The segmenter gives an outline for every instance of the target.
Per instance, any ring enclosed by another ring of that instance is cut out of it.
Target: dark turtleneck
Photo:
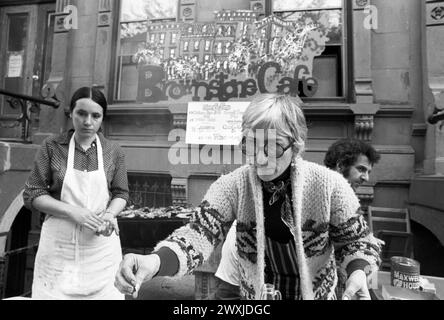
[[[291,186],[291,164],[280,176],[269,182],[262,181],[263,199],[265,222],[265,235],[272,240],[282,243],[287,243],[294,238],[293,237],[289,229],[281,219],[282,211],[285,207],[285,200],[289,201],[291,210],[292,189]]]

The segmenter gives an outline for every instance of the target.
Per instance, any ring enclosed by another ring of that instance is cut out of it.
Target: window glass
[[[177,35],[176,33],[172,33],[171,36],[171,44],[176,44],[177,39]]]
[[[331,97],[341,97],[344,93],[343,82],[345,72],[344,49],[345,44],[344,39],[344,11],[342,5],[342,0],[273,0],[273,6],[274,14],[281,19],[287,21],[292,21],[301,26],[312,24],[317,28],[310,31],[304,44],[298,63],[306,66],[308,70],[305,75],[316,80],[317,86],[316,92],[312,97],[316,98]],[[276,33],[279,34],[279,28]]]
[[[211,47],[211,42],[210,40],[206,40],[205,45],[205,51],[209,51]],[[208,54],[207,56],[209,57]]]
[[[177,0],[121,0],[121,22],[138,20],[155,19],[175,18],[177,14]]]
[[[273,5],[273,9],[275,12],[278,11],[301,10],[315,9],[338,8],[342,8],[342,0],[274,0]]]
[[[16,14],[8,14],[5,25],[7,32],[6,34],[7,38],[5,48],[1,48],[0,56],[4,56],[6,59],[1,62],[6,70],[0,80],[0,87],[1,87],[8,91],[24,94],[26,93],[26,88],[24,80],[26,70],[27,46],[29,27],[29,17],[28,13],[20,13]],[[7,99],[6,97],[0,95],[0,115],[12,115],[19,114],[20,112],[19,108],[12,108],[10,104],[6,103]]]
[[[159,42],[160,44],[164,44],[165,42],[165,34],[163,33],[161,33],[159,38]]]
[[[115,100],[153,103],[163,101],[174,101],[181,102],[211,100],[249,99],[259,93],[280,91],[305,98],[315,98],[328,99],[345,97],[346,69],[345,16],[343,0],[266,0],[270,13],[254,10],[255,6],[240,1],[229,1],[222,6],[212,0],[201,0],[198,7],[195,2],[180,0],[167,1],[135,0],[123,0],[120,25],[120,43],[117,61],[118,62]],[[237,87],[224,86],[224,82],[237,83]],[[217,86],[230,91],[216,90]],[[190,14],[185,16],[185,7]]]
[[[149,50],[149,48],[145,48],[147,41],[148,19],[153,20],[165,19],[175,20],[177,15],[177,0],[121,0],[120,22],[119,39],[120,37],[119,50],[117,60],[117,79],[115,91],[115,99],[123,101],[133,101],[137,95],[138,78],[137,63],[135,60],[136,53],[144,49]],[[153,33],[149,38],[149,43],[155,43],[155,40],[165,43],[165,35],[157,35]],[[160,56],[164,53],[159,49],[156,53]]]

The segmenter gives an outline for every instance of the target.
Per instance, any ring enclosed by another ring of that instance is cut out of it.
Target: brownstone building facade
[[[183,0],[165,1],[143,0],[93,0],[21,1],[7,0],[0,3],[0,88],[9,93],[17,93],[57,103],[53,105],[22,109],[7,102],[8,95],[0,95],[0,260],[12,248],[34,244],[38,239],[40,220],[39,214],[30,215],[24,207],[21,194],[35,155],[44,137],[68,129],[67,107],[70,96],[80,86],[98,85],[106,94],[110,104],[105,130],[106,136],[120,143],[126,154],[132,204],[141,206],[198,205],[205,191],[214,180],[238,166],[230,164],[190,165],[173,165],[167,161],[170,149],[177,141],[170,136],[173,130],[186,130],[188,102],[195,101],[249,101],[255,94],[277,90],[277,82],[285,76],[290,79],[280,85],[291,94],[298,93],[304,100],[304,109],[309,125],[309,138],[305,158],[320,164],[329,145],[339,138],[356,137],[372,143],[383,156],[371,174],[371,181],[357,191],[362,204],[395,208],[409,208],[413,220],[444,244],[444,201],[440,194],[444,187],[444,130],[426,121],[435,108],[444,109],[444,1],[406,0],[316,0],[312,1],[256,0]],[[279,76],[272,67],[287,53],[278,48],[290,43],[297,24],[317,24],[304,44],[304,51],[286,59],[295,63],[282,68],[282,76],[261,84],[260,74]],[[248,63],[243,60],[233,67],[229,65],[236,46],[241,48],[244,35],[249,42]],[[178,79],[178,69],[190,67],[195,78]],[[156,68],[140,64],[136,57],[138,52],[151,59]],[[226,95],[210,88],[223,86],[227,81],[234,81]],[[16,122],[25,109],[30,121]],[[32,271],[32,261],[27,261],[25,267]],[[247,80],[251,89],[242,93]],[[160,77],[158,82],[150,82],[156,74]],[[282,36],[285,28],[289,28],[288,37]],[[29,278],[16,281],[29,284]]]

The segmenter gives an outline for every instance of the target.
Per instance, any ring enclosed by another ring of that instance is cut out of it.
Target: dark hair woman
[[[35,209],[46,214],[42,228],[39,246],[35,262],[32,295],[32,299],[121,299],[125,298],[113,287],[114,277],[122,257],[116,217],[125,206],[128,199],[128,184],[124,153],[118,145],[104,138],[103,134],[99,132],[107,109],[106,97],[96,88],[82,87],[73,94],[70,106],[70,114],[74,130],[46,139],[36,158],[35,165],[25,186],[24,195],[25,206],[30,209]]]

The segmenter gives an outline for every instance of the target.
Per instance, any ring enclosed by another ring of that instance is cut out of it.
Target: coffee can
[[[398,256],[391,257],[391,282],[392,286],[397,287],[405,288],[413,290],[419,290],[420,282],[420,263],[417,261],[410,258]]]

